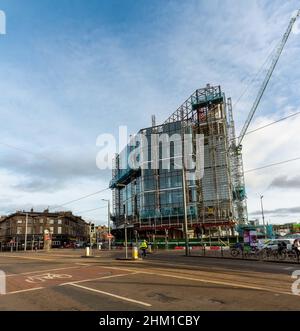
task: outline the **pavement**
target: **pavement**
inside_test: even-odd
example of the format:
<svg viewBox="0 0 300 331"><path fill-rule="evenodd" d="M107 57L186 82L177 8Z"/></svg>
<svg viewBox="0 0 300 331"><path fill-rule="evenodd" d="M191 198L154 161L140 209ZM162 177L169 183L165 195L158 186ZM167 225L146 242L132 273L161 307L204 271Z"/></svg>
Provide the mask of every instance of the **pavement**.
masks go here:
<svg viewBox="0 0 300 331"><path fill-rule="evenodd" d="M186 257L182 251L161 251L150 254L144 259L135 261L122 259L125 253L121 251L96 251L93 258L83 258L84 252L80 250L58 249L52 251L0 253L0 269L6 273L6 294L0 295L0 310L33 311L181 311L266 310L300 310L300 299L298 295L293 294L291 288L296 279L291 278L292 273L300 268L297 264L274 263L201 257L197 256Z"/></svg>

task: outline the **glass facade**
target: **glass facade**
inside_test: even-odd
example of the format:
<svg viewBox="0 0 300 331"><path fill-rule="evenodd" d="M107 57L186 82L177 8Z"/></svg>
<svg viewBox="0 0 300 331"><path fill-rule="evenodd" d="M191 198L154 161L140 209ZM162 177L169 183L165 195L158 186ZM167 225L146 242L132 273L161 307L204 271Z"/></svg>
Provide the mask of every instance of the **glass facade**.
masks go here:
<svg viewBox="0 0 300 331"><path fill-rule="evenodd" d="M147 139L135 139L136 146L127 146L117 158L112 180L110 186L113 190L113 208L114 220L116 227L123 224L126 216L128 222L140 227L148 224L182 224L184 218L183 175L182 164L183 160L182 146L183 132L191 134L193 138L190 159L195 161L197 151L194 140L197 134L204 135L204 177L197 179L190 175L186 181L186 203L188 219L191 225L196 224L229 222L232 218L232 194L229 174L230 170L227 154L228 145L225 97L218 95L217 103L201 103L198 109L194 103L189 116L182 120L166 122L161 125L143 129L139 132ZM128 157L137 146L141 155L136 158L140 164L133 170L128 163Z"/></svg>

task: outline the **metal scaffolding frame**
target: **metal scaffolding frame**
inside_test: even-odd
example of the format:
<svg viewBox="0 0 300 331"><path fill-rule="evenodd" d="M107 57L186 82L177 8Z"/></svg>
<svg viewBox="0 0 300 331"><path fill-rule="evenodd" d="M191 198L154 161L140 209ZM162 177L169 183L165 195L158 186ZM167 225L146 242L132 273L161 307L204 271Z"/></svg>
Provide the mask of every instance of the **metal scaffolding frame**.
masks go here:
<svg viewBox="0 0 300 331"><path fill-rule="evenodd" d="M228 128L229 136L228 134L229 151L228 155L231 163L231 177L233 197L233 204L235 217L239 224L246 224L248 221L247 205L246 200L245 184L244 177L243 162L241 150L241 146L237 149L236 141L235 126L233 117L232 104L231 98L228 98L227 101L228 116L229 122Z"/></svg>
<svg viewBox="0 0 300 331"><path fill-rule="evenodd" d="M245 190L241 153L236 154L235 133L231 102L230 98L226 100L220 86L212 86L208 85L204 88L196 90L163 124L140 130L142 132L160 133L168 126L179 122L190 129L193 135L204 134L204 151L205 155L204 174L203 178L196 180L192 188L187 182L187 191L188 220L190 228L201 227L220 227L231 228L237 223L244 224L247 220L247 214ZM160 171L156 169L153 173L155 204L152 212L148 214L142 213L141 199L139 206L134 202L134 213L126 220L135 228L147 231L153 229L158 230L174 228L181 229L183 222L183 213L178 209L177 213L164 214L161 209L161 195L163 190L160 186ZM119 169L118 156L116 156L111 185L113 192L113 207L114 221L117 228L121 228L124 222L122 194L124 187L118 187L118 182L125 184L138 180L142 182L144 174L143 169L139 172ZM190 201L190 191L196 187L197 201ZM137 191L133 191L133 185L131 185L132 202L137 198ZM196 207L194 212L192 206Z"/></svg>

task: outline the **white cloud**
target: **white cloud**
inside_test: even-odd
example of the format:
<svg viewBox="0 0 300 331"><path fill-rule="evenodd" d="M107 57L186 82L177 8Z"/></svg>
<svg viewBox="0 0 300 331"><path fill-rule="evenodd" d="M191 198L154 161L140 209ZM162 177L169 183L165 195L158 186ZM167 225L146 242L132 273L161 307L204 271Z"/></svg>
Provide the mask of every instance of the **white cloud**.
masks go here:
<svg viewBox="0 0 300 331"><path fill-rule="evenodd" d="M244 166L245 170L252 169L266 165L292 159L300 156L299 148L300 140L299 130L300 126L300 115L299 115L271 126L262 130L246 136L243 144L244 158ZM270 186L274 179L284 176L295 177L299 174L300 160L289 163L244 174L248 191L248 203L250 211L257 210L260 204L259 195L263 194L266 208L270 210L280 208L296 207L300 205L299 200L299 189L292 190L282 187L281 189ZM264 117L259 116L255 119L252 127L259 127L269 123L283 116L287 112L283 109L272 116ZM285 218L286 220L295 220L295 214ZM276 221L282 221L281 215ZM300 109L294 109L295 112L300 110Z"/></svg>
<svg viewBox="0 0 300 331"><path fill-rule="evenodd" d="M11 204L29 205L33 202L37 205L57 204L100 189L108 184L110 177L108 173L97 173L95 162L97 150L95 145L96 137L102 133L116 133L119 125L127 124L130 132L135 133L138 129L150 125L151 114L157 114L157 122L162 122L196 89L208 84L221 84L227 96L231 96L234 104L273 47L282 36L292 13L299 1L280 2L244 1L215 1L170 2L156 9L157 20L150 23L146 20L142 31L125 30L116 34L106 25L85 29L83 25L81 35L68 34L33 40L28 49L22 49L20 54L28 54L32 61L26 62L0 61L0 75L6 79L0 81L1 98L0 105L2 127L0 140L48 157L54 161L49 163L44 160L5 148L2 157L0 176L1 183L0 195L11 200ZM298 35L292 35L280 60L251 127L255 128L299 109L300 98L298 93L300 84L299 65L300 39ZM299 136L300 119L297 117L250 135L244 140L244 166L248 169L298 156ZM250 211L258 210L259 203L258 195L267 189L274 178L281 176L296 176L300 165L295 163L246 174ZM294 207L298 205L297 192L271 188L265 192L265 207L270 210L282 207ZM251 89L234 109L238 133L245 120L255 96L257 89ZM73 208L79 210L91 209L99 206L97 198L77 203ZM33 187L40 189L48 184L53 192L34 192ZM99 216L106 219L101 210L89 215L97 220ZM2 210L8 203L0 200Z"/></svg>

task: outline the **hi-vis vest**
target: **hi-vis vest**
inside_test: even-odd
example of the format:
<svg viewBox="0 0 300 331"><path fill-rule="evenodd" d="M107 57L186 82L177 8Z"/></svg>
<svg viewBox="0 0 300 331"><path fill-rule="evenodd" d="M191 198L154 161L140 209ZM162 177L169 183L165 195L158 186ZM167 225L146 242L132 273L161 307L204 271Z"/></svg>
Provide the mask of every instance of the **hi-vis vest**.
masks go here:
<svg viewBox="0 0 300 331"><path fill-rule="evenodd" d="M140 245L141 250L142 249L146 249L147 247L147 243L146 242L142 242Z"/></svg>

